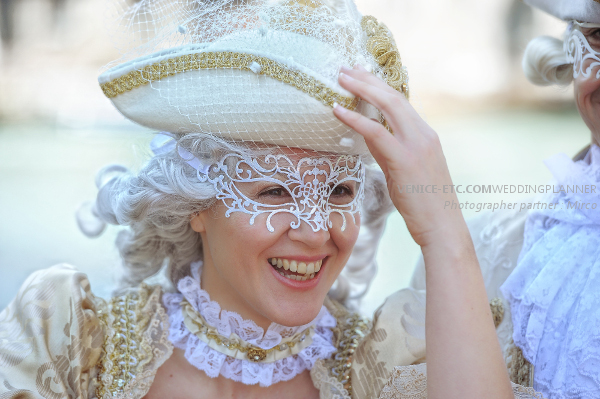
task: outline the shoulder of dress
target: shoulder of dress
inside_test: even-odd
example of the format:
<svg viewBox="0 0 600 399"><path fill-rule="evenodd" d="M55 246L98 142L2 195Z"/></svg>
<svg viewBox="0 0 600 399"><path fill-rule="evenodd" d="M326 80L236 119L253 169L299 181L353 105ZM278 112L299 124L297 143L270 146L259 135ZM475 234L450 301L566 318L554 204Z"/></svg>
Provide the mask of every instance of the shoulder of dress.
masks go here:
<svg viewBox="0 0 600 399"><path fill-rule="evenodd" d="M525 226L528 214L527 210L521 210L519 205L516 209L490 212L470 221L469 226L476 253L482 272L489 299L503 298L500 288L516 266L523 246Z"/></svg>
<svg viewBox="0 0 600 399"><path fill-rule="evenodd" d="M20 288L16 296L0 314L0 374L3 383L0 387L0 396L15 389L34 393L42 397L78 397L87 391L89 378L100 355L103 332L97 313L97 300L91 292L87 276L68 265L62 264L32 273Z"/></svg>
<svg viewBox="0 0 600 399"><path fill-rule="evenodd" d="M403 289L389 296L384 303L375 313L372 321L346 308L337 302L327 298L325 305L333 316L337 319L337 325L334 331L334 343L337 349L331 358L317 363L310 372L316 387L323 391L334 392L341 398L351 398L359 399L376 397L389 379L394 367L408 365L422 361L425 355L425 292L412 289Z"/></svg>
<svg viewBox="0 0 600 399"><path fill-rule="evenodd" d="M80 294L76 288L83 288L86 294L91 294L90 285L86 274L67 264L58 264L48 268L38 270L30 274L22 285L17 296L31 289L56 290L55 295L51 297L56 300L70 296Z"/></svg>
<svg viewBox="0 0 600 399"><path fill-rule="evenodd" d="M516 202L515 208L511 209L489 212L487 212L467 220L467 224L473 240L477 247L478 242L484 244L497 243L502 241L517 242L522 242L523 233L525 224L528 214L527 210L521 210L520 202Z"/></svg>
<svg viewBox="0 0 600 399"><path fill-rule="evenodd" d="M148 391L158 368L172 355L173 346L168 339L169 324L168 316L162 304L162 290L160 286L151 286L143 284L122 295L115 296L106 301L98 313L106 332L104 338L103 353L98 364L98 373L95 390L97 398L142 398Z"/></svg>
<svg viewBox="0 0 600 399"><path fill-rule="evenodd" d="M354 398L359 399L377 397L383 387L388 381L395 367L402 366L407 366L424 361L426 352L425 339L425 291L407 288L398 291L387 297L385 301L374 313L372 330L368 333L357 349L353 362L352 371L353 388L355 393Z"/></svg>

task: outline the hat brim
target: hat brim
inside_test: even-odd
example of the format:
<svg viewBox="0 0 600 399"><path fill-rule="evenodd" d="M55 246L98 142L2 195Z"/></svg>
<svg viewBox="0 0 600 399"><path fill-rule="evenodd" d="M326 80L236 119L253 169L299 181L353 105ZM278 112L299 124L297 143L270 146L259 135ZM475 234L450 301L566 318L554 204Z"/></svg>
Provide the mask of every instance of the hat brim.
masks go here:
<svg viewBox="0 0 600 399"><path fill-rule="evenodd" d="M310 46L316 55L331 51L324 44L308 37L288 32L278 32L277 43L292 35L294 42L308 41L301 46L293 46L284 55L269 53L268 48L273 42L272 37L263 48L254 44L250 49L231 45L231 41L225 42L185 46L158 52L123 64L109 70L98 78L104 92L122 114L133 121L149 128L181 133L206 132L225 139L246 142L256 142L346 154L360 154L368 151L361 135L340 122L332 113L332 106L337 103L372 117L378 118L378 111L357 99L321 72L331 68L331 61L314 69L306 68L301 50ZM244 43L250 43L252 38L245 37Z"/></svg>

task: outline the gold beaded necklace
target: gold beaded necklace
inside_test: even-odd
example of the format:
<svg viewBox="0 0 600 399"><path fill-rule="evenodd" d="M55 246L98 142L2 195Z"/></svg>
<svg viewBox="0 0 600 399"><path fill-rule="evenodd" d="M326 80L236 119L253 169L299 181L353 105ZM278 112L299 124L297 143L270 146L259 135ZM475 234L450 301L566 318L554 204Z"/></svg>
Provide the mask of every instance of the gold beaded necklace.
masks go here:
<svg viewBox="0 0 600 399"><path fill-rule="evenodd" d="M184 322L187 328L202 341L206 343L212 348L231 357L242 358L239 353L243 354L246 359L256 363L263 362L269 363L297 353L312 343L312 336L314 333L314 326L311 326L287 339L270 349L264 349L251 344L242 339L233 332L230 337L226 337L220 334L217 329L209 325L201 314L195 310L191 304L184 299L181 302L182 311L184 316Z"/></svg>

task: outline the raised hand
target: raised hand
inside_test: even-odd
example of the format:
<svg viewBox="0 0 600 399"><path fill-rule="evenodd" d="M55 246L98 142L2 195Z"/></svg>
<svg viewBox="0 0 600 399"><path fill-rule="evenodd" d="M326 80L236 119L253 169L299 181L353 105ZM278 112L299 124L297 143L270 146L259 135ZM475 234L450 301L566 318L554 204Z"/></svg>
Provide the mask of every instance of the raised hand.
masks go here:
<svg viewBox="0 0 600 399"><path fill-rule="evenodd" d="M514 398L500 347L496 335L481 273L470 236L460 209L443 208L447 201L457 200L447 166L437 134L421 119L402 94L396 91L363 68L341 69L339 80L342 87L381 110L393 135L380 123L355 112L336 106L333 111L339 119L363 136L372 154L386 175L389 193L396 207L403 217L412 236L421 247L426 269L427 303L426 310L427 372L428 398L461 399L473 398L502 399ZM410 193L405 190L406 185L416 185L430 188L422 193Z"/></svg>
<svg viewBox="0 0 600 399"><path fill-rule="evenodd" d="M402 94L360 66L353 69L342 68L339 78L340 85L355 95L370 103L381 111L393 133L389 132L382 124L353 111L348 110L338 105L334 109L334 114L342 121L363 136L371 153L382 169L386 177L390 196L397 209L402 215L412 236L419 245L426 246L450 233L460 231L468 234L460 209L451 209L445 205L457 200L450 175L438 136L434 130L425 123ZM424 192L414 192L413 187Z"/></svg>

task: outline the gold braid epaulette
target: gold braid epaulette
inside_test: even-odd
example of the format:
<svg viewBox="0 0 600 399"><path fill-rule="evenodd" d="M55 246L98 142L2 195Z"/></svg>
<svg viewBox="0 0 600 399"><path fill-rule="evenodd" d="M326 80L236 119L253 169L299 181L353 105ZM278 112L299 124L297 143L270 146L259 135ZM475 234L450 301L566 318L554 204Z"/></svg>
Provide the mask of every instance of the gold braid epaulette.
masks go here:
<svg viewBox="0 0 600 399"><path fill-rule="evenodd" d="M367 50L371 53L381 69L383 73L383 78L387 84L396 90L403 93L409 100L408 73L402 64L400 54L390 31L384 23L379 23L375 17L371 16L364 16L361 21L361 28L365 31L368 38L366 44Z"/></svg>
<svg viewBox="0 0 600 399"><path fill-rule="evenodd" d="M330 374L340 382L351 398L352 390L351 371L354 354L360 342L371 330L371 322L357 313L353 313L337 302L327 298L325 304L329 311L337 319L337 326L333 329L334 337L334 343L337 349L330 359L325 362Z"/></svg>
<svg viewBox="0 0 600 399"><path fill-rule="evenodd" d="M122 393L124 388L138 375L151 356L151 348L144 347L142 332L146 329L150 318L141 311L148 301L148 286L144 285L135 292L125 295L112 298L109 305L99 312L100 321L104 324L106 332L103 347L103 354L98 365L99 369L96 393L97 399L108 399Z"/></svg>
<svg viewBox="0 0 600 399"><path fill-rule="evenodd" d="M326 105L331 107L337 103L349 109L354 110L358 104L359 98L345 96L336 92L312 76L294 69L287 65L268 58L245 53L233 52L201 52L172 58L148 65L138 70L133 71L100 85L103 92L109 99L137 88L173 75L190 71L221 68L245 70L268 76L297 88Z"/></svg>
<svg viewBox="0 0 600 399"><path fill-rule="evenodd" d="M526 360L521 349L517 347L512 338L506 355L507 367L510 379L514 383L526 387L533 387L533 380L534 366ZM496 330L503 321L505 313L504 305L502 299L497 297L490 301L490 308Z"/></svg>
<svg viewBox="0 0 600 399"><path fill-rule="evenodd" d="M507 355L508 360L507 365L510 379L513 383L521 385L525 387L533 387L534 366L525 358L521 349L515 345L513 340L510 345Z"/></svg>
<svg viewBox="0 0 600 399"><path fill-rule="evenodd" d="M501 298L495 297L497 298L492 299L489 304L492 315L494 322L495 328L498 328L499 326L502 322L503 321L505 312L503 302Z"/></svg>

